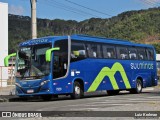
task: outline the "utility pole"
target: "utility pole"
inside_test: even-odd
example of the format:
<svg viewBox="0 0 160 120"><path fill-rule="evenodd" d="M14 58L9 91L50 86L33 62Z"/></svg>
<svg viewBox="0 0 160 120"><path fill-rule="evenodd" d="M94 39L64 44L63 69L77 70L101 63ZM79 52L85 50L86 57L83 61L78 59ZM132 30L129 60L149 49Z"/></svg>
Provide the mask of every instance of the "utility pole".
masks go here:
<svg viewBox="0 0 160 120"><path fill-rule="evenodd" d="M31 8L31 21L32 19L31 24L32 28L31 26L32 35L32 39L38 38L37 37L37 25L36 12L36 4L37 0L30 0Z"/></svg>

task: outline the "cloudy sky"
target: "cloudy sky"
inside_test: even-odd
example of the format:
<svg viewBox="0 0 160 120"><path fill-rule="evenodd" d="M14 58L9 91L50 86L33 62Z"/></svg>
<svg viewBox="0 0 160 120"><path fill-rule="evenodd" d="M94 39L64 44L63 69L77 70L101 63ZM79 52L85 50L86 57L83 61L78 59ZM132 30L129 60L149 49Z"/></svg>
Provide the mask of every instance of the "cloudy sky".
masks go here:
<svg viewBox="0 0 160 120"><path fill-rule="evenodd" d="M160 0L37 0L37 17L40 18L56 19L75 20L79 21L91 18L93 17L98 18L109 18L116 15L121 13L125 11L136 10L151 8L160 6ZM30 16L30 8L31 8L30 4L30 0L0 0L0 2L3 2L8 3L9 7L9 13L19 15Z"/></svg>

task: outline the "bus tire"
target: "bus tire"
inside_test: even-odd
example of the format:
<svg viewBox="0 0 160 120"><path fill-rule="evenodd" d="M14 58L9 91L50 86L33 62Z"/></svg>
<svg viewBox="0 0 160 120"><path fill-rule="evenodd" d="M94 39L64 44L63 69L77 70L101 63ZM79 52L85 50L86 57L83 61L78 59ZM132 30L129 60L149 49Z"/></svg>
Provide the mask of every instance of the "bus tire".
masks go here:
<svg viewBox="0 0 160 120"><path fill-rule="evenodd" d="M107 90L107 94L110 95L118 95L120 91L118 90Z"/></svg>
<svg viewBox="0 0 160 120"><path fill-rule="evenodd" d="M142 86L143 88L142 81L139 79L137 79L136 84L136 88L131 89L130 92L130 93L137 94L141 93L142 91Z"/></svg>
<svg viewBox="0 0 160 120"><path fill-rule="evenodd" d="M74 82L73 93L71 94L71 98L74 99L79 99L83 97L84 93L82 89L82 88L81 84L77 81Z"/></svg>
<svg viewBox="0 0 160 120"><path fill-rule="evenodd" d="M51 95L41 95L41 97L43 100L44 101L50 101L51 100L53 96Z"/></svg>

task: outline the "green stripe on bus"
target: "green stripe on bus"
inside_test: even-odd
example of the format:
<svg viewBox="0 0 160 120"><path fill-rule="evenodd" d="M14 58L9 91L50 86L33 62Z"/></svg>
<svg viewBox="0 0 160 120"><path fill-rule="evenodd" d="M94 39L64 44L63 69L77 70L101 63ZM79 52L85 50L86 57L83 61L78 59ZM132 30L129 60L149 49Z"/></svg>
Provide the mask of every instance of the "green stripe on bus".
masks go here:
<svg viewBox="0 0 160 120"><path fill-rule="evenodd" d="M124 82L125 86L127 89L131 88L130 84L125 71L123 67L120 63L116 62L112 67L111 69L107 67L102 68L102 69L97 76L89 88L87 92L96 91L96 90L104 78L104 77L108 76L110 80L114 90L118 90L119 88L114 75L115 75L115 73L119 71L121 75Z"/></svg>

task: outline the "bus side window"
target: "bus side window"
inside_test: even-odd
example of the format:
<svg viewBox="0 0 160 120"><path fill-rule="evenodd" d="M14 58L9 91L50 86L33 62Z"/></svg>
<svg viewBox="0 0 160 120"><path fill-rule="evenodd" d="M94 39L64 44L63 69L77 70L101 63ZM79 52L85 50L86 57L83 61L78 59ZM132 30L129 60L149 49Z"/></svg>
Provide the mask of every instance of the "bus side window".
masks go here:
<svg viewBox="0 0 160 120"><path fill-rule="evenodd" d="M134 48L128 48L129 52L129 58L133 60L136 60L137 58L137 50Z"/></svg>
<svg viewBox="0 0 160 120"><path fill-rule="evenodd" d="M102 47L103 51L103 54L104 58L112 59L116 58L115 49L115 47L107 45L103 45Z"/></svg>
<svg viewBox="0 0 160 120"><path fill-rule="evenodd" d="M90 43L87 43L86 45L89 57L92 58L102 58L101 51L101 45L99 43L95 43L94 42Z"/></svg>
<svg viewBox="0 0 160 120"><path fill-rule="evenodd" d="M148 48L147 50L146 48L147 54L148 61L149 60L154 60L154 51L153 50Z"/></svg>
<svg viewBox="0 0 160 120"><path fill-rule="evenodd" d="M87 43L86 46L88 54L88 57L91 58L96 58L97 56L96 48L91 44L89 43Z"/></svg>
<svg viewBox="0 0 160 120"><path fill-rule="evenodd" d="M111 48L107 48L107 52L108 58L112 58L110 59L116 58L116 54L115 49L114 47L109 47Z"/></svg>
<svg viewBox="0 0 160 120"><path fill-rule="evenodd" d="M86 54L85 45L84 44L77 41L72 41L71 50L71 62L81 60L86 58Z"/></svg>
<svg viewBox="0 0 160 120"><path fill-rule="evenodd" d="M97 46L93 44L91 45L92 55L95 59L96 58L98 57L97 50Z"/></svg>
<svg viewBox="0 0 160 120"><path fill-rule="evenodd" d="M121 59L128 59L128 51L126 47L117 47L118 58Z"/></svg>
<svg viewBox="0 0 160 120"><path fill-rule="evenodd" d="M138 55L138 59L141 60L147 60L146 52L144 48L138 48L137 51Z"/></svg>

